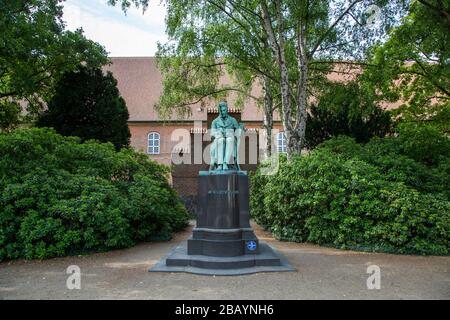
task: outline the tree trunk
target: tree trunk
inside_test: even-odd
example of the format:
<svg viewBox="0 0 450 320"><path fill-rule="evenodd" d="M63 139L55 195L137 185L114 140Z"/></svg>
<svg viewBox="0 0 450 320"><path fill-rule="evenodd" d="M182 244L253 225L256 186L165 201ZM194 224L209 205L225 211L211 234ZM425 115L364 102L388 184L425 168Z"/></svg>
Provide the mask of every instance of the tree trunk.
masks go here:
<svg viewBox="0 0 450 320"><path fill-rule="evenodd" d="M276 1L278 25L278 42L273 28L268 9L267 4L263 1L261 5L264 24L264 28L267 34L272 50L272 54L280 69L280 85L282 109L282 121L285 135L287 142L287 158L290 159L292 155L296 151L295 146L297 143L297 135L295 132L291 122L292 106L291 91L289 87L289 80L288 69L286 63L283 28L282 23L282 19L280 0Z"/></svg>
<svg viewBox="0 0 450 320"><path fill-rule="evenodd" d="M266 157L270 157L272 154L272 143L273 139L272 135L273 123L273 99L270 87L269 79L265 76L263 77L264 97L264 121L263 126L266 131L266 140L265 153Z"/></svg>
<svg viewBox="0 0 450 320"><path fill-rule="evenodd" d="M299 75L297 86L297 101L298 105L297 107L295 131L297 137L297 141L295 153L301 154L302 149L304 144L306 127L307 115L307 92L308 70L308 61L306 49L306 36L303 23L300 23L298 34L297 56L297 60Z"/></svg>
<svg viewBox="0 0 450 320"><path fill-rule="evenodd" d="M307 71L308 67L305 63L301 68L301 74L303 79L301 81L298 93L298 104L299 102L296 124L296 131L298 139L297 144L297 148L296 153L300 154L305 142L305 137L307 117Z"/></svg>

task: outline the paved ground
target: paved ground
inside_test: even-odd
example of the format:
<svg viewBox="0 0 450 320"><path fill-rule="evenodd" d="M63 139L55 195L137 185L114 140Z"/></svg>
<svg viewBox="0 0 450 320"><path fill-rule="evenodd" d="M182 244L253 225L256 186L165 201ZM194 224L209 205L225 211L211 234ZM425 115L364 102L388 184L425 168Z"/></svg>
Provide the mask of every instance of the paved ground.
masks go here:
<svg viewBox="0 0 450 320"><path fill-rule="evenodd" d="M450 257L424 257L366 253L336 250L313 245L281 242L275 240L267 233L255 226L256 233L260 239L269 243L281 251L298 270L297 272L275 273L265 273L233 277L220 277L202 276L180 273L148 273L147 269L157 262L175 244L188 238L190 229L178 234L171 242L159 243L144 243L129 249L89 255L53 259L42 261L17 261L0 263L0 299L450 299ZM68 290L66 286L67 275L66 270L69 265L78 265L81 269L81 290ZM381 269L381 290L368 290L366 286L368 265L378 265Z"/></svg>

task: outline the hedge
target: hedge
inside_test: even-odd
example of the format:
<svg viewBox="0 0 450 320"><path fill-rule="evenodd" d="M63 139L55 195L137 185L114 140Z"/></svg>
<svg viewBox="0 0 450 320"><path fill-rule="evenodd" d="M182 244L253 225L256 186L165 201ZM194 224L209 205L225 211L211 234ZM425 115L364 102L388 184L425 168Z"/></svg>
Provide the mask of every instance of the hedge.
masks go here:
<svg viewBox="0 0 450 320"><path fill-rule="evenodd" d="M81 143L79 138L62 136L47 128L18 129L9 134L0 134L0 260L20 258L45 258L128 247L138 242L159 239L168 239L172 233L183 228L187 224L188 215L173 189L169 186L167 180L168 168L150 160L144 155L129 149L123 149L117 152L112 144L93 141Z"/></svg>
<svg viewBox="0 0 450 320"><path fill-rule="evenodd" d="M450 187L450 144L448 139L427 128L418 130L402 130L397 137L375 138L365 145L357 144L353 139L343 136L326 141L306 156L294 157L289 163L282 157L279 172L273 176L261 176L261 167L251 178L251 212L256 221L269 230L279 239L300 242L309 242L346 249L401 253L447 255L450 242Z"/></svg>

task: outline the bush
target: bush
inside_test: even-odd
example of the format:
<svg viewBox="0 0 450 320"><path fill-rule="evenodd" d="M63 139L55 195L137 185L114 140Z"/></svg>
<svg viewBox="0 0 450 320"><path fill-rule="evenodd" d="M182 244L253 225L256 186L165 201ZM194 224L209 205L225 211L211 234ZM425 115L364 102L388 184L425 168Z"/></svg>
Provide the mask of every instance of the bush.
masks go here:
<svg viewBox="0 0 450 320"><path fill-rule="evenodd" d="M81 143L79 138L62 136L49 129L35 129L17 130L9 134L0 134L0 260L24 257L28 259L37 258L44 258L127 247L139 241L158 239L168 239L171 233L185 227L188 216L174 190L169 187L166 177L168 169L150 160L144 155L125 148L118 153L111 143L104 144L93 141Z"/></svg>
<svg viewBox="0 0 450 320"><path fill-rule="evenodd" d="M450 166L447 154L450 141L419 132L411 136L401 132L399 136L372 140L366 145L357 144L353 139L346 137L338 137L325 142L307 156L294 158L291 162L281 161L279 172L273 176L261 176L259 171L252 175L251 204L252 215L256 221L273 232L278 239L301 242L305 241L342 248L389 252L448 255L450 227L450 189L448 183L450 179ZM418 136L429 141L427 157L412 152L411 145L426 145Z"/></svg>

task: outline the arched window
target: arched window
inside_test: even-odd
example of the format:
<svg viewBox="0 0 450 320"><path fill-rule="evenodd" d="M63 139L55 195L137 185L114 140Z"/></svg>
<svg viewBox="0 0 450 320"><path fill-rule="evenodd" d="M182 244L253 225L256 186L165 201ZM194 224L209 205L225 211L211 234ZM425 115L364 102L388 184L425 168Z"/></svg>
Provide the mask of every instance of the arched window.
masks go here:
<svg viewBox="0 0 450 320"><path fill-rule="evenodd" d="M278 153L285 153L287 152L286 147L287 143L286 142L286 138L284 134L284 132L281 132L277 133L277 147Z"/></svg>
<svg viewBox="0 0 450 320"><path fill-rule="evenodd" d="M156 132L150 132L148 135L148 148L147 153L150 154L160 154L160 134Z"/></svg>

